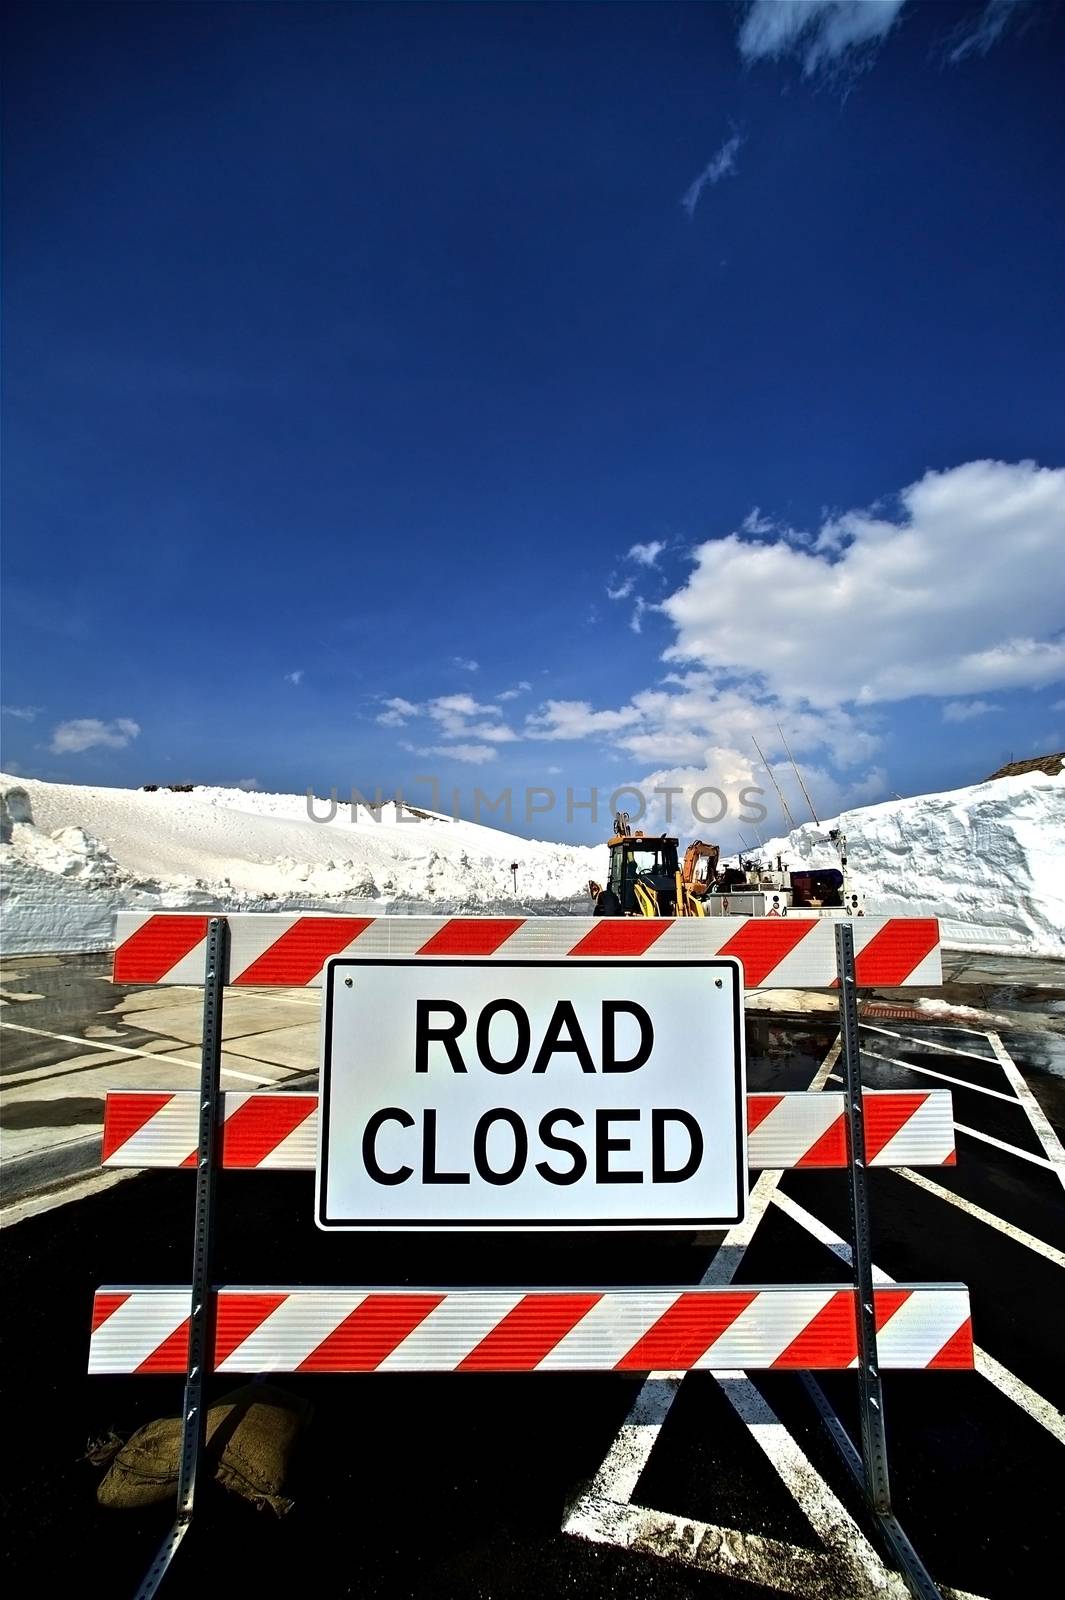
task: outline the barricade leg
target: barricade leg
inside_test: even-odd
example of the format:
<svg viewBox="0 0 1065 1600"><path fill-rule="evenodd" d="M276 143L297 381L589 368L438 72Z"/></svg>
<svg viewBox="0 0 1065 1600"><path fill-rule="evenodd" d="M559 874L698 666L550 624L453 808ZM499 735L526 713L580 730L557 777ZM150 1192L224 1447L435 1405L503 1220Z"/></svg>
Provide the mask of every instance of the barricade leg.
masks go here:
<svg viewBox="0 0 1065 1600"><path fill-rule="evenodd" d="M885 1541L897 1561L904 1580L917 1600L941 1600L939 1591L892 1511L882 1388L878 1358L866 1168L863 1094L861 1080L853 926L842 921L835 930L840 1012L841 1057L844 1069L846 1118L854 1268L857 1293L858 1368L861 1449L860 1455L812 1374L802 1378L842 1458L863 1489Z"/></svg>
<svg viewBox="0 0 1065 1600"><path fill-rule="evenodd" d="M138 1591L137 1600L152 1600L164 1579L172 1561L189 1530L196 1504L206 1437L205 1375L210 1371L213 1336L213 1276L214 1204L219 1164L222 1099L220 1088L223 1000L228 973L228 924L224 916L210 919L206 947L192 1283L187 1364L182 1420L183 1424L175 1522Z"/></svg>

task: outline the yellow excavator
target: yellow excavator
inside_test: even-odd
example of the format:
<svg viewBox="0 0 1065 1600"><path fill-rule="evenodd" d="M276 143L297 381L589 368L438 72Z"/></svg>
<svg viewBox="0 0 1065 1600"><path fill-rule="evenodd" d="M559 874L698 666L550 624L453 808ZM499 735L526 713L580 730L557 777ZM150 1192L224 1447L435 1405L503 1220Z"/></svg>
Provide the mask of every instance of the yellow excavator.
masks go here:
<svg viewBox="0 0 1065 1600"><path fill-rule="evenodd" d="M614 832L608 843L611 867L606 887L592 880L588 885L595 915L662 917L723 915L744 916L787 916L790 911L809 916L864 916L864 895L851 891L845 881L846 841L837 831L834 835L843 870L822 868L788 871L778 856L775 871L744 860L739 867L720 868L720 847L697 840L687 848L681 865L678 838L632 831L627 813L619 812L614 819Z"/></svg>
<svg viewBox="0 0 1065 1600"><path fill-rule="evenodd" d="M718 880L719 846L697 841L688 846L680 865L678 838L632 831L628 814L620 811L615 817L613 836L609 839L610 869L606 887L592 880L588 887L597 915L630 916L705 916L704 902Z"/></svg>

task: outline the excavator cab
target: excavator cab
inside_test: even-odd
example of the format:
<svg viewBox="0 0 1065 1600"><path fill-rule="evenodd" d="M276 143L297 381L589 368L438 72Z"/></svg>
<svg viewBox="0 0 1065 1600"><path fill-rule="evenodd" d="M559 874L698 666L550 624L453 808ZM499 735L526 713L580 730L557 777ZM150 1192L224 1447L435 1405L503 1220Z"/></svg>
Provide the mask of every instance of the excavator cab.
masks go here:
<svg viewBox="0 0 1065 1600"><path fill-rule="evenodd" d="M607 901L612 915L674 916L676 912L678 889L678 839L664 835L650 836L631 831L627 814L619 812L614 821L614 836L609 840L610 862ZM604 892L600 885L591 882L588 889L596 902Z"/></svg>

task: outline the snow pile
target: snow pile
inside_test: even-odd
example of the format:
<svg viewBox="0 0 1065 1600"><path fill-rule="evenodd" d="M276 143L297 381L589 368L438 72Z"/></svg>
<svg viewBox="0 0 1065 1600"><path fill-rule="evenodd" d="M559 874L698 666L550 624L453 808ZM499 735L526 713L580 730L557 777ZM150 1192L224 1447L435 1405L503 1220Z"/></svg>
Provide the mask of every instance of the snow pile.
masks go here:
<svg viewBox="0 0 1065 1600"><path fill-rule="evenodd" d="M388 802L377 812L341 804L330 819L330 802L316 801L312 821L306 797L249 793L234 789L198 788L191 793L97 788L0 778L4 948L18 953L108 948L115 909L349 909L359 912L524 912L556 915L588 910L587 881L606 874L605 849L527 841L486 826L422 813L413 815ZM510 863L517 862L517 893Z"/></svg>
<svg viewBox="0 0 1065 1600"><path fill-rule="evenodd" d="M809 824L763 845L766 858L781 854L788 868L840 865L827 830L842 827L848 846L848 872L854 889L866 893L866 913L939 916L944 944L983 951L1065 959L1065 774L1032 773L987 781L971 787L856 809L820 826Z"/></svg>
<svg viewBox="0 0 1065 1600"><path fill-rule="evenodd" d="M201 787L188 794L96 788L0 778L4 943L11 952L102 950L110 944L115 909L348 909L358 913L438 912L563 914L588 912L587 881L607 875L607 849L528 841L487 826L420 813L414 816L386 803L379 814L341 804L329 820L330 803L318 801L311 821L306 798ZM868 914L938 915L946 943L978 950L1065 958L1065 777L1035 773L989 781L971 788L857 809L834 823L807 826L764 846L792 868L839 864L827 829L841 825L847 837L853 887L865 893ZM516 894L510 862L518 862Z"/></svg>

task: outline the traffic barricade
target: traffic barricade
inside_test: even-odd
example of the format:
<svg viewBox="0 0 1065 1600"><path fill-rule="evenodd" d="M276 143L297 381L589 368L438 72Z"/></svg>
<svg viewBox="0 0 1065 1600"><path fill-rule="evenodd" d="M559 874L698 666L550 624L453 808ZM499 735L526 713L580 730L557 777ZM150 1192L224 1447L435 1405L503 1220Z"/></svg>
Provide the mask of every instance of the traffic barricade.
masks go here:
<svg viewBox="0 0 1065 1600"><path fill-rule="evenodd" d="M816 1386L812 1391L912 1589L926 1595L936 1590L892 1513L880 1370L973 1368L968 1289L954 1282L873 1287L866 1177L869 1168L951 1165L956 1160L950 1091L863 1092L859 1071L857 987L935 986L942 980L936 919L674 919L341 917L285 914L119 914L113 977L119 983L204 985L201 1086L199 1092L114 1092L107 1097L102 1154L105 1165L196 1171L192 1285L181 1287L105 1286L95 1293L89 1372L186 1375L177 1519L139 1593L154 1594L192 1522L205 1429L205 1383L209 1374L762 1370L857 1370L862 1438L860 1459ZM845 1169L849 1175L855 1279L840 1284L541 1288L239 1286L216 1284L211 1265L218 1174L222 1171L315 1170L317 1226L355 1231L700 1231L731 1226L745 1215L748 1169ZM221 1092L219 1080L225 988L325 986L320 1091ZM838 988L844 1092L746 1093L743 987Z"/></svg>

